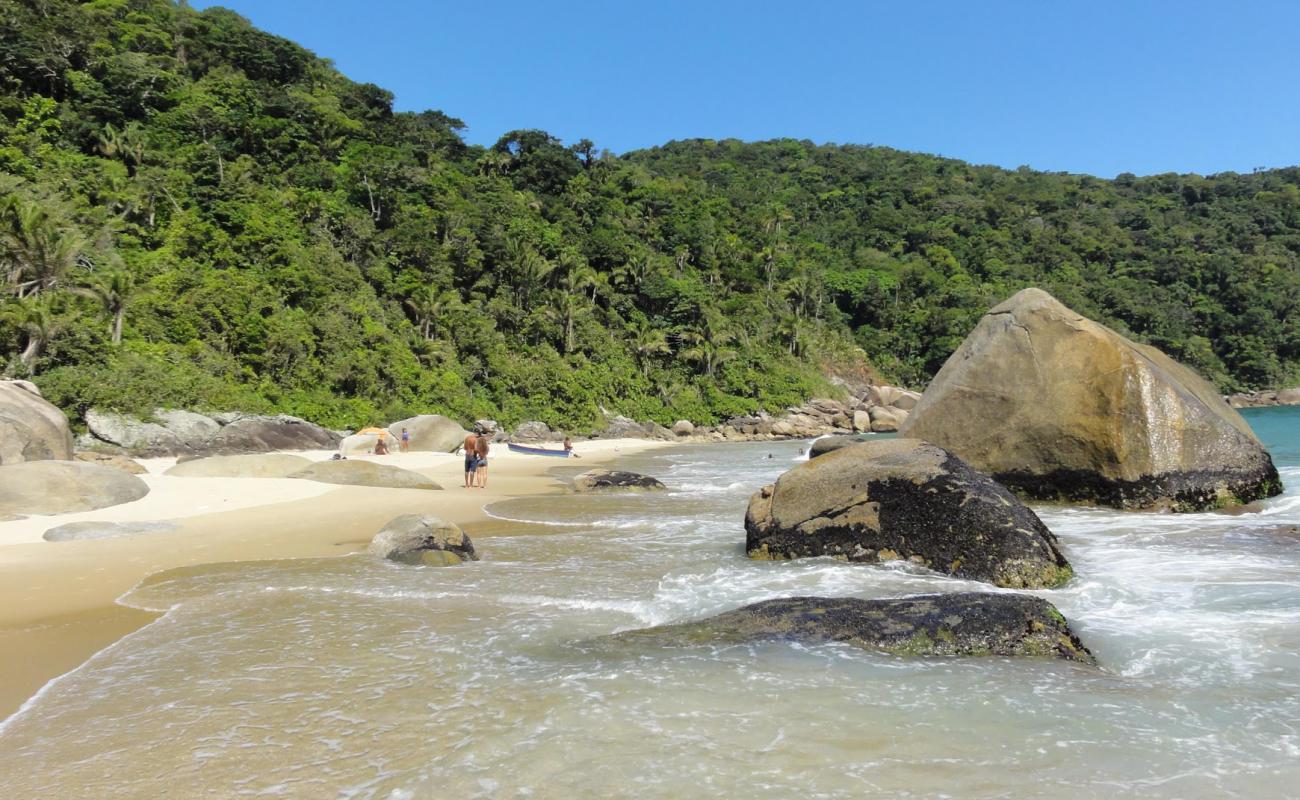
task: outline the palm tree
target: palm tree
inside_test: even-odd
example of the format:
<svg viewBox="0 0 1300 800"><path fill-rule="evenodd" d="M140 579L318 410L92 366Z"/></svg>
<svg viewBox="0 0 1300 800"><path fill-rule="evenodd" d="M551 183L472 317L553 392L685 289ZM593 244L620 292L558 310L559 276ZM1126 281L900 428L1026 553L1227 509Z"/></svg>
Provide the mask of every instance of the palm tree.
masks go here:
<svg viewBox="0 0 1300 800"><path fill-rule="evenodd" d="M101 154L108 158L120 159L127 166L128 174L133 177L143 161L145 146L145 132L143 127L138 121L132 121L119 131L109 122L98 136L98 148Z"/></svg>
<svg viewBox="0 0 1300 800"><path fill-rule="evenodd" d="M23 350L19 355L19 362L30 371L34 371L33 365L43 352L49 341L65 327L65 321L58 317L56 308L49 296L37 297L28 296L17 300L0 310L0 315L24 333L27 339Z"/></svg>
<svg viewBox="0 0 1300 800"><path fill-rule="evenodd" d="M647 318L640 317L629 327L630 339L633 351L640 366L643 376L648 377L651 357L655 355L670 352L668 340L663 330L653 326Z"/></svg>
<svg viewBox="0 0 1300 800"><path fill-rule="evenodd" d="M74 229L60 224L47 210L37 203L28 203L11 196L0 205L0 258L5 278L11 289L20 298L37 294L56 287L69 271L82 262L89 247L88 242Z"/></svg>
<svg viewBox="0 0 1300 800"><path fill-rule="evenodd" d="M734 338L726 323L725 317L714 308L705 308L696 329L685 332L682 339L692 345L682 352L683 357L698 364L704 368L706 375L712 376L717 368L737 355L724 346Z"/></svg>
<svg viewBox="0 0 1300 800"><path fill-rule="evenodd" d="M448 313L460 305L460 297L455 291L448 289L439 290L432 286L424 286L413 295L405 300L404 304L411 312L423 338L431 341L446 328L444 322Z"/></svg>
<svg viewBox="0 0 1300 800"><path fill-rule="evenodd" d="M72 289L74 293L98 301L107 315L111 318L110 331L112 344L116 346L121 342L123 325L126 308L135 292L136 288L134 278L131 274L123 271L115 271L109 273L94 275L89 285Z"/></svg>

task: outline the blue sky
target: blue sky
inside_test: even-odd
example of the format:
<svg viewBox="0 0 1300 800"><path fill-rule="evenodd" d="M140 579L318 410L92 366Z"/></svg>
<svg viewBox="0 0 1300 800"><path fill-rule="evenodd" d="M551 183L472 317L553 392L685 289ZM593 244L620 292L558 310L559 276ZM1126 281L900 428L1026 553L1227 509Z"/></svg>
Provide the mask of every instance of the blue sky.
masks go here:
<svg viewBox="0 0 1300 800"><path fill-rule="evenodd" d="M648 0L640 3L457 2L397 2L393 0L194 0L195 8L221 4L331 60L351 79L375 83L394 92L398 110L440 109L467 122L467 140L489 145L508 129L541 128L569 142L585 137L616 153L692 137L762 139L790 136L821 142L877 144L994 164L1095 174L1240 171L1300 164L1300 2L1139 2L956 2L809 2Z"/></svg>

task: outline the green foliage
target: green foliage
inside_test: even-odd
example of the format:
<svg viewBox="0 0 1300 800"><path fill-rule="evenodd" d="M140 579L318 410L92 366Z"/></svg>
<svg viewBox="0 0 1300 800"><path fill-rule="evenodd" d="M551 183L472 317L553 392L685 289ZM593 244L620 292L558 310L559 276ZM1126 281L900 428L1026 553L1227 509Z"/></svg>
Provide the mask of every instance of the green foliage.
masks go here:
<svg viewBox="0 0 1300 800"><path fill-rule="evenodd" d="M892 379L919 386L933 374L988 307L1027 285L1040 285L1077 309L1191 363L1225 388L1268 386L1300 376L1300 171L1115 179L1004 170L882 148L696 140L613 158L586 139L568 147L542 130L512 130L491 148L470 147L458 135L464 123L441 112L393 113L389 92L341 77L328 63L222 9L196 11L166 0L45 0L0 4L0 359L10 375L36 375L49 395L75 414L95 405L148 413L156 405L288 412L340 427L370 424L424 411L512 423L532 418L575 431L601 425L605 411L668 423L681 416L705 423L792 405L830 390L824 374L864 372L868 360Z"/></svg>

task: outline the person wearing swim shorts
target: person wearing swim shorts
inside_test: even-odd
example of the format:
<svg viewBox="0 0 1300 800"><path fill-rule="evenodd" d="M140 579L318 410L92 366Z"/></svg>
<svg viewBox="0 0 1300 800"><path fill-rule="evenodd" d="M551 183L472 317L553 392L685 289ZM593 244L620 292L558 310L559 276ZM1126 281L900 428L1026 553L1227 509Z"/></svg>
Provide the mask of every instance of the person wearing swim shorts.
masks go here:
<svg viewBox="0 0 1300 800"><path fill-rule="evenodd" d="M464 469L465 467L464 488L473 488L475 484L475 478L478 465L478 459L476 445L476 435L472 433L466 436L463 445L463 449L465 456Z"/></svg>

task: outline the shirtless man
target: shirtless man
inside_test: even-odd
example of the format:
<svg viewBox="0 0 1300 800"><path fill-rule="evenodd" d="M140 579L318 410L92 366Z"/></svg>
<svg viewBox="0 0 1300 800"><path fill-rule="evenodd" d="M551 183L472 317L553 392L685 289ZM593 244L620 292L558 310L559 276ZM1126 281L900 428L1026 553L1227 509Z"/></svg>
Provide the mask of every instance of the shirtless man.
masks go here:
<svg viewBox="0 0 1300 800"><path fill-rule="evenodd" d="M477 458L477 474L478 488L486 489L489 446L489 438L485 432L480 432L475 441L475 451Z"/></svg>
<svg viewBox="0 0 1300 800"><path fill-rule="evenodd" d="M466 437L463 444L463 449L465 456L465 469L464 488L473 488L475 484L475 474L478 467L477 448L476 449L477 438L474 433L470 433Z"/></svg>

